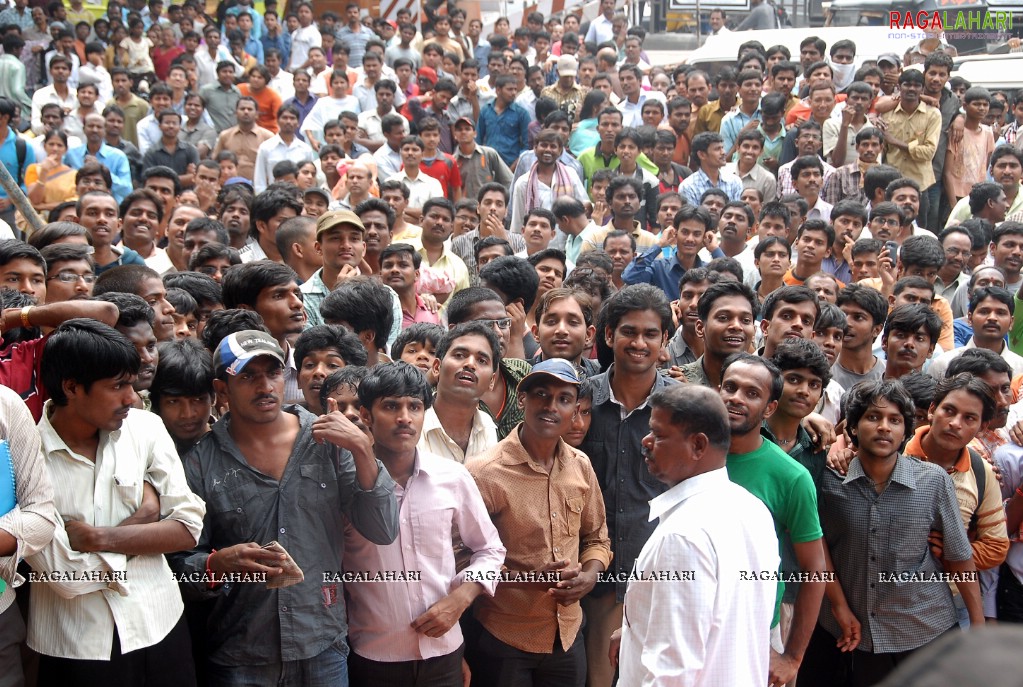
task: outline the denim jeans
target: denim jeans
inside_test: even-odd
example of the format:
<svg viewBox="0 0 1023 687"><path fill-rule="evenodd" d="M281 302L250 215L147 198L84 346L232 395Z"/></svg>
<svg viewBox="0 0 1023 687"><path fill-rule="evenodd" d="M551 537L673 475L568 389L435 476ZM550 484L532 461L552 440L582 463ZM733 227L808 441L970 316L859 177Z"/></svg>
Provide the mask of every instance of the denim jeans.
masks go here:
<svg viewBox="0 0 1023 687"><path fill-rule="evenodd" d="M226 666L210 664L208 672L208 687L348 687L347 645L332 646L317 656L303 660L260 665Z"/></svg>

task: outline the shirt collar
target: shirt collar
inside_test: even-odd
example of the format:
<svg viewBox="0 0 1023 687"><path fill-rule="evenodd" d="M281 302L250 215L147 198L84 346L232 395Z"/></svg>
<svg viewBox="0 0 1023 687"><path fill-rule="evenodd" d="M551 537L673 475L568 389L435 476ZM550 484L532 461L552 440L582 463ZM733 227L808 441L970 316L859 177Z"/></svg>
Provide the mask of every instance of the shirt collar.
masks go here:
<svg viewBox="0 0 1023 687"><path fill-rule="evenodd" d="M918 428L904 450L905 455L915 457L925 462L929 462L922 445L923 438L930 432L930 426L924 426ZM971 461L969 451L967 447L963 447L952 468L952 472L968 472L971 468Z"/></svg>
<svg viewBox="0 0 1023 687"><path fill-rule="evenodd" d="M895 466L891 474L891 481L900 483L908 488L916 489L916 479L910 464L913 459L901 454L897 457ZM857 456L849 465L847 477L843 480L843 484L847 484L857 479L862 478L869 482L871 481L864 471L861 463Z"/></svg>
<svg viewBox="0 0 1023 687"><path fill-rule="evenodd" d="M649 521L654 521L671 511L692 496L711 489L718 488L729 482L726 468L722 467L693 476L675 485L653 499L649 501L650 510Z"/></svg>

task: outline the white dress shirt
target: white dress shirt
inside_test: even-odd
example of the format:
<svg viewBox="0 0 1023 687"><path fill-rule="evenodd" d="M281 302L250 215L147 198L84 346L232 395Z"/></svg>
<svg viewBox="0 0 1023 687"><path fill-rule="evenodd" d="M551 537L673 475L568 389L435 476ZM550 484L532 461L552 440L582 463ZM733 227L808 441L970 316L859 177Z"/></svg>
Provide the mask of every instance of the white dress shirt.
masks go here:
<svg viewBox="0 0 1023 687"><path fill-rule="evenodd" d="M289 72L285 71L281 68L276 76L269 81L268 86L276 91L280 96L283 103L296 95L293 83L293 75Z"/></svg>
<svg viewBox="0 0 1023 687"><path fill-rule="evenodd" d="M384 143L386 140L382 131L382 119L384 115L380 115L375 106L371 109L364 109L358 116L358 126L365 133L365 137L371 141ZM405 117L401 117L404 132L407 136L410 130L408 121ZM386 114L400 114L392 107L391 111Z"/></svg>
<svg viewBox="0 0 1023 687"><path fill-rule="evenodd" d="M421 451L450 459L463 464L469 459L480 455L498 444L496 424L489 414L477 409L474 417L467 448L465 453L442 426L434 406L426 410L422 431L417 447Z"/></svg>
<svg viewBox="0 0 1023 687"><path fill-rule="evenodd" d="M58 523L52 542L28 560L35 572L95 575L100 579L71 580L63 579L34 585L28 625L28 646L45 655L82 660L109 660L115 627L123 654L151 646L163 640L180 619L183 609L180 591L163 554L131 555L109 552L81 553L72 549L63 523L72 519L98 527L114 527L141 507L144 481L150 483L160 495L160 517L181 522L197 543L202 529L206 504L190 490L174 444L158 415L132 408L118 431L100 431L95 463L71 450L50 423L53 401L47 401L38 426L45 460L54 485Z"/></svg>
<svg viewBox="0 0 1023 687"><path fill-rule="evenodd" d="M632 573L642 576L677 572L690 578L681 580L643 579L630 581L625 597L620 658L620 684L632 687L666 687L764 685L770 656L770 627L774 613L777 581L744 580L743 573L775 572L779 564L778 543L770 513L761 501L730 480L724 467L684 480L650 502L650 519L660 518L660 523L642 549Z"/></svg>
<svg viewBox="0 0 1023 687"><path fill-rule="evenodd" d="M386 179L387 180L399 180L409 188L410 194L407 207L421 209L427 200L444 196L444 191L439 181L420 170L415 181L408 177L404 169Z"/></svg>
<svg viewBox="0 0 1023 687"><path fill-rule="evenodd" d="M292 71L300 67L308 60L309 50L312 47L322 47L322 37L315 23L309 25L311 26L298 29L291 34L291 49L289 67Z"/></svg>
<svg viewBox="0 0 1023 687"><path fill-rule="evenodd" d="M448 655L457 650L464 640L457 621L442 637L432 638L412 630L411 623L462 583L467 575L495 577L491 580L479 580L488 595L493 595L497 585L496 574L501 570L506 552L474 480L461 464L419 450L413 472L405 486L395 485L394 495L398 503L399 534L393 543L383 546L369 542L346 522L344 547L345 567L349 573L419 573L419 579L385 583L344 581L348 602L349 640L352 650L363 658L383 662L412 661ZM469 566L458 573L452 542L455 536L473 553Z"/></svg>
<svg viewBox="0 0 1023 687"><path fill-rule="evenodd" d="M68 98L61 98L52 84L37 89L32 95L31 128L36 135L41 135L46 131L41 118L41 111L43 106L49 104L57 104L68 113L74 111L78 106L76 89L68 87Z"/></svg>
<svg viewBox="0 0 1023 687"><path fill-rule="evenodd" d="M298 164L316 159L311 146L307 143L295 137L290 144L285 143L279 134L275 134L274 136L260 144L257 150L254 175L254 189L256 193L261 193L274 179L272 170L277 163L288 160Z"/></svg>

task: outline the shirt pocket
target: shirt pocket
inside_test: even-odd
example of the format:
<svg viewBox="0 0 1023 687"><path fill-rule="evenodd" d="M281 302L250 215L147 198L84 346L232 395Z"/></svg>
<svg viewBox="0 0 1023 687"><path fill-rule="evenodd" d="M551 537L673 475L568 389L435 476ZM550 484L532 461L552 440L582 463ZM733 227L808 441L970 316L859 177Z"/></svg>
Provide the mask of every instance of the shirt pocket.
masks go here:
<svg viewBox="0 0 1023 687"><path fill-rule="evenodd" d="M566 534L569 536L578 536L581 528L581 517L586 501L586 496L578 496L574 497L566 498L566 516L567 530Z"/></svg>
<svg viewBox="0 0 1023 687"><path fill-rule="evenodd" d="M427 511L416 515L413 538L416 554L429 558L442 560L449 557L454 558L454 550L452 525L453 509L446 508Z"/></svg>
<svg viewBox="0 0 1023 687"><path fill-rule="evenodd" d="M318 510L327 505L337 493L337 480L336 473L325 465L300 465L300 493L299 502L302 507L311 510Z"/></svg>
<svg viewBox="0 0 1023 687"><path fill-rule="evenodd" d="M924 572L936 569L936 561L931 553L927 540L933 524L929 519L914 517L892 517L889 526L889 550L893 552L895 564L893 573L911 573L919 571Z"/></svg>
<svg viewBox="0 0 1023 687"><path fill-rule="evenodd" d="M113 479L114 481L114 493L118 502L121 504L132 514L141 506L142 498L143 484L141 478L137 475L121 475L115 474Z"/></svg>

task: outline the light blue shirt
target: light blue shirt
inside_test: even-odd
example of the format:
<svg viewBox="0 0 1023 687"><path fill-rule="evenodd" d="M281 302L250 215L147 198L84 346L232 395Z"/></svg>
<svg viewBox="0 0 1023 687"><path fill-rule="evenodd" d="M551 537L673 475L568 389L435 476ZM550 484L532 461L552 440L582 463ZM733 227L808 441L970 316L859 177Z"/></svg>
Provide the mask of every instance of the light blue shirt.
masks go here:
<svg viewBox="0 0 1023 687"><path fill-rule="evenodd" d="M751 117L737 109L725 115L721 123L720 134L724 142L724 149L726 153L732 148L740 131L752 120L762 120L762 115L759 106Z"/></svg>
<svg viewBox="0 0 1023 687"><path fill-rule="evenodd" d="M94 156L98 162L109 170L112 178L112 193L119 204L133 189L129 163L127 157L122 151L103 143L98 151ZM77 170L81 168L88 153L86 144L69 150L64 157L64 163Z"/></svg>
<svg viewBox="0 0 1023 687"><path fill-rule="evenodd" d="M719 182L715 185L701 168L697 170L680 184L679 191L688 203L694 206L699 206L702 195L711 188L717 188L723 190L731 201L738 201L742 192L742 183L738 176L719 170Z"/></svg>
<svg viewBox="0 0 1023 687"><path fill-rule="evenodd" d="M18 165L17 152L15 142L18 136L13 129L8 128L8 133L6 138L0 147L0 160L5 166L14 178L18 180L24 192L25 188L23 181L24 177L24 171L30 165L35 163L36 159L33 147L27 141L25 146L26 150L24 163L19 171ZM0 186L0 198L8 198L7 193Z"/></svg>

